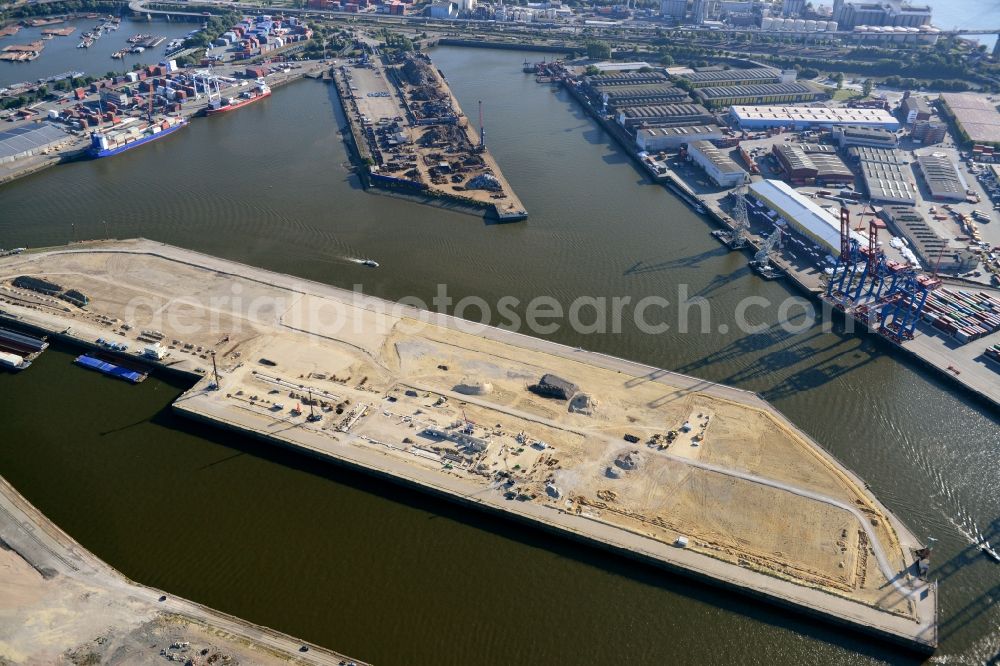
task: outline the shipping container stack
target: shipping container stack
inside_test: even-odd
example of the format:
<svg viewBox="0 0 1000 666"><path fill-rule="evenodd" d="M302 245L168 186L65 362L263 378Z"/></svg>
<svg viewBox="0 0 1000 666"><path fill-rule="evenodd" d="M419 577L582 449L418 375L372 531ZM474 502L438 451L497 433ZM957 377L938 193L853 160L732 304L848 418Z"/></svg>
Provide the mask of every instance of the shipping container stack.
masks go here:
<svg viewBox="0 0 1000 666"><path fill-rule="evenodd" d="M972 150L973 160L979 162L991 162L995 161L994 147L987 145L974 144Z"/></svg>
<svg viewBox="0 0 1000 666"><path fill-rule="evenodd" d="M924 319L938 329L952 336L963 345L1000 330L1000 299L985 292L957 291L946 289L938 289L930 294L924 308Z"/></svg>
<svg viewBox="0 0 1000 666"><path fill-rule="evenodd" d="M987 358L995 362L994 369L1000 371L1000 344L996 344L991 347L988 347L985 353Z"/></svg>

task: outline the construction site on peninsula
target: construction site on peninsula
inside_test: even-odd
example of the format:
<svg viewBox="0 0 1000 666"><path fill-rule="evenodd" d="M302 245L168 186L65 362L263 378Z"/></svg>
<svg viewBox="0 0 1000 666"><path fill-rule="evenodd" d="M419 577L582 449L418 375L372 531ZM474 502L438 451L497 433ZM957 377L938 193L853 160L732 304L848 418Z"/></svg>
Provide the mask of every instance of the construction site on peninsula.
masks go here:
<svg viewBox="0 0 1000 666"><path fill-rule="evenodd" d="M847 469L756 394L491 327L471 323L146 240L130 240L67 246L0 259L0 324L47 332L86 346L108 337L119 342L121 358L172 368L200 378L173 406L179 413L415 487L744 592L925 651L937 645L937 589L922 577L923 544ZM13 285L25 275L86 295L83 306Z"/></svg>

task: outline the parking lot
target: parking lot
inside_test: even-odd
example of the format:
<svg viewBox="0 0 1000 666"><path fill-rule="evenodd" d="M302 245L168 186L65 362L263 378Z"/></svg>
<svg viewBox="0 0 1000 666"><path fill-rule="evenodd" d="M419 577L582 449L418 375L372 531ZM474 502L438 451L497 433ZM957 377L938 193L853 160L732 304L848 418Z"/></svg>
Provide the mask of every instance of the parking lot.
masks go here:
<svg viewBox="0 0 1000 666"><path fill-rule="evenodd" d="M350 77L349 83L363 121L367 119L372 123L377 123L384 118L390 119L405 116L404 111L400 102L395 96L389 83L386 79L381 68L373 68L369 66L356 66L347 68Z"/></svg>

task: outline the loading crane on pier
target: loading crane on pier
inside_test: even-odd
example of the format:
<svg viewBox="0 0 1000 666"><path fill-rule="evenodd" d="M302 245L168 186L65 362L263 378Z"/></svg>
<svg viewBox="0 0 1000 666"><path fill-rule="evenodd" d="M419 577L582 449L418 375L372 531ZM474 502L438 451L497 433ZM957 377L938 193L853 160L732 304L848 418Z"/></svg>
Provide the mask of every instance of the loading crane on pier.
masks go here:
<svg viewBox="0 0 1000 666"><path fill-rule="evenodd" d="M485 151L486 147L486 137L483 119L483 103L480 99L478 104L479 108L479 143L478 148L479 152Z"/></svg>
<svg viewBox="0 0 1000 666"><path fill-rule="evenodd" d="M780 227L775 227L774 231L767 237L754 257L749 263L750 267L762 277L769 280L777 278L781 276L781 271L770 263L770 256L779 243L783 232Z"/></svg>
<svg viewBox="0 0 1000 666"><path fill-rule="evenodd" d="M720 230L713 232L713 235L724 243L731 249L735 250L742 249L746 244L748 231L750 227L746 197L749 192L745 181L731 192L733 199L733 219L734 225L732 230Z"/></svg>
<svg viewBox="0 0 1000 666"><path fill-rule="evenodd" d="M907 265L887 260L878 243L879 232L885 225L873 215L868 222L868 241L865 247L850 234L850 212L845 208L840 209L840 230L841 252L827 286L825 298L837 308L863 322L872 330L897 343L912 339L929 292L941 285L936 278L921 275Z"/></svg>
<svg viewBox="0 0 1000 666"><path fill-rule="evenodd" d="M920 318L925 301L930 291L940 285L939 280L918 274L910 269L896 284L888 296L889 302L884 309L881 325L879 331L887 337L898 342L913 338L916 325Z"/></svg>
<svg viewBox="0 0 1000 666"><path fill-rule="evenodd" d="M827 286L826 296L840 309L845 310L851 309L851 304L846 292L854 282L858 264L860 260L860 245L857 240L850 235L850 212L845 206L840 208L840 253Z"/></svg>
<svg viewBox="0 0 1000 666"><path fill-rule="evenodd" d="M221 104L221 91L218 77L209 70L202 69L195 72L193 76L196 98L200 98L198 91L198 84L201 83L201 88L208 99L207 108L218 108Z"/></svg>

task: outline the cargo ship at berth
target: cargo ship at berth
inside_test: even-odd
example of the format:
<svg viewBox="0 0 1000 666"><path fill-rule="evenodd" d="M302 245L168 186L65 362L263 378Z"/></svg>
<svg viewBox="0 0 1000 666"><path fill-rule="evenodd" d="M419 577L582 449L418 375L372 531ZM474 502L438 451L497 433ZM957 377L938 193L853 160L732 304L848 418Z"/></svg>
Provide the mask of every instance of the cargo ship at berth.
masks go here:
<svg viewBox="0 0 1000 666"><path fill-rule="evenodd" d="M238 109L263 99L271 95L271 90L263 80L259 79L256 85L252 90L244 92L238 97L232 98L213 100L205 110L205 114L208 116L219 114Z"/></svg>
<svg viewBox="0 0 1000 666"><path fill-rule="evenodd" d="M91 145L88 151L91 156L97 158L109 157L165 137L187 125L187 120L182 118L166 117L151 123L116 128L107 132L91 132Z"/></svg>

